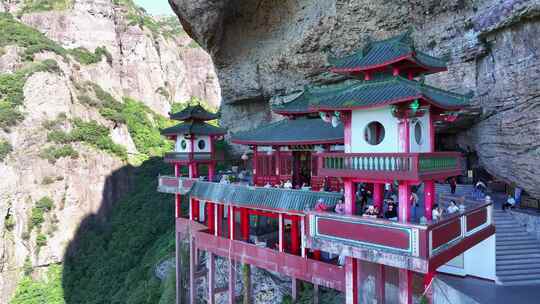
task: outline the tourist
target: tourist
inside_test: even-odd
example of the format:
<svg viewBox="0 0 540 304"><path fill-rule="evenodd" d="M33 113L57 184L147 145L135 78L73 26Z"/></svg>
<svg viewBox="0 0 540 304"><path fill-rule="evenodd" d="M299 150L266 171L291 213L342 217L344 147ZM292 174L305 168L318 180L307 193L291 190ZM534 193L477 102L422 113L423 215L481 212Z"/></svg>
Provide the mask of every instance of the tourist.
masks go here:
<svg viewBox="0 0 540 304"><path fill-rule="evenodd" d="M345 204L344 204L342 199L340 199L336 205L335 208L335 212L339 214L345 214Z"/></svg>
<svg viewBox="0 0 540 304"><path fill-rule="evenodd" d="M487 191L487 187L485 183L479 180L476 184L474 189L475 191L474 199L480 199L484 198Z"/></svg>
<svg viewBox="0 0 540 304"><path fill-rule="evenodd" d="M455 213L459 211L459 208L454 200L451 200L450 203L449 207L447 209L448 213L451 214Z"/></svg>
<svg viewBox="0 0 540 304"><path fill-rule="evenodd" d="M292 182L289 180L287 180L283 186L283 188L288 189L292 189L293 187Z"/></svg>
<svg viewBox="0 0 540 304"><path fill-rule="evenodd" d="M264 186L264 188L272 188L272 186L268 181Z"/></svg>
<svg viewBox="0 0 540 304"><path fill-rule="evenodd" d="M514 198L512 196L508 196L507 200L502 206L503 211L504 211L508 208L514 209L515 207L516 202Z"/></svg>
<svg viewBox="0 0 540 304"><path fill-rule="evenodd" d="M451 177L450 179L449 177L449 181L451 192L451 194L455 194L457 185L457 182L455 177Z"/></svg>
<svg viewBox="0 0 540 304"><path fill-rule="evenodd" d="M444 211L444 209L437 204L435 204L433 209L432 212L432 220L435 221L436 221L442 218Z"/></svg>
<svg viewBox="0 0 540 304"><path fill-rule="evenodd" d="M412 218L415 219L416 219L417 215L417 207L419 206L418 202L419 200L418 196L415 192L411 192L410 201L411 206L412 208L411 212L412 214Z"/></svg>
<svg viewBox="0 0 540 304"><path fill-rule="evenodd" d="M385 218L392 221L397 221L398 217L397 211L394 203L393 202L389 202L387 209L387 210L384 214L384 218Z"/></svg>
<svg viewBox="0 0 540 304"><path fill-rule="evenodd" d="M362 216L365 217L376 218L378 214L378 213L374 206L373 205L369 205L367 209Z"/></svg>
<svg viewBox="0 0 540 304"><path fill-rule="evenodd" d="M392 193L392 187L390 183L385 183L384 188L385 192L384 194L384 198L389 198Z"/></svg>
<svg viewBox="0 0 540 304"><path fill-rule="evenodd" d="M514 195L515 205L518 206L520 205L521 201L522 193L523 189L519 187L516 186L515 188Z"/></svg>
<svg viewBox="0 0 540 304"><path fill-rule="evenodd" d="M327 206L325 204L323 199L321 198L319 198L315 206L315 211L322 212L327 211Z"/></svg>

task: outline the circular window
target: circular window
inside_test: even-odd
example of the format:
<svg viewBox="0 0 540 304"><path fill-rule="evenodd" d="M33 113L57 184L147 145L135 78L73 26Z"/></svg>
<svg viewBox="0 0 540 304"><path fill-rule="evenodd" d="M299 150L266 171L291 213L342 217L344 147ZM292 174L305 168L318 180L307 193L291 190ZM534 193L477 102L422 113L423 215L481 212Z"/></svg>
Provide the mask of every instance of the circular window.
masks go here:
<svg viewBox="0 0 540 304"><path fill-rule="evenodd" d="M381 143L384 139L385 135L385 131L384 126L379 122L376 121L369 123L366 127L364 131L364 138L367 143L371 145L377 145Z"/></svg>
<svg viewBox="0 0 540 304"><path fill-rule="evenodd" d="M180 145L182 150L186 150L187 146L187 143L185 139L182 139Z"/></svg>
<svg viewBox="0 0 540 304"><path fill-rule="evenodd" d="M423 140L422 135L422 126L420 122L419 121L415 123L414 132L414 134L415 140L418 145L422 145Z"/></svg>
<svg viewBox="0 0 540 304"><path fill-rule="evenodd" d="M204 150L206 146L206 142L205 141L201 139L201 140L198 141L198 146L199 150Z"/></svg>

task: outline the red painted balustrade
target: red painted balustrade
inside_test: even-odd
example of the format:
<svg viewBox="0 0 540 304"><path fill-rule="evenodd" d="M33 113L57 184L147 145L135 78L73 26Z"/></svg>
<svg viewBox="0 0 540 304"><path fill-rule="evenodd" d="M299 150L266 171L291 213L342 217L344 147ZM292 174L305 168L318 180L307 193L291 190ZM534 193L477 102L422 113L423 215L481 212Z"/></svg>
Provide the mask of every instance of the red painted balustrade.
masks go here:
<svg viewBox="0 0 540 304"><path fill-rule="evenodd" d="M320 154L318 167L318 175L323 176L346 177L368 180L389 180L420 181L426 179L443 179L450 176L461 175L461 165L462 159L460 153L456 152L435 152L433 153L324 153Z"/></svg>
<svg viewBox="0 0 540 304"><path fill-rule="evenodd" d="M458 214L449 216L443 220L422 225L367 218L356 216L346 216L333 213L315 212L308 212L307 229L307 248L326 251L336 254L347 251L348 255L360 259L400 268L404 268L424 273L437 268L475 245L491 236L495 231L491 218L491 204L480 204L475 207Z"/></svg>

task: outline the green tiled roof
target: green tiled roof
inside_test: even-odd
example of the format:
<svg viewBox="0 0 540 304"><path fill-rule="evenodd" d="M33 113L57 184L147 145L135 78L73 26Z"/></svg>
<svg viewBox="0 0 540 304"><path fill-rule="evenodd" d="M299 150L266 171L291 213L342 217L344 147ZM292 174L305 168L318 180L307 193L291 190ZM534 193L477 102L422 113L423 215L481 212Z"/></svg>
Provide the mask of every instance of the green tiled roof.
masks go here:
<svg viewBox="0 0 540 304"><path fill-rule="evenodd" d="M320 192L272 188L250 187L242 185L216 183L197 181L191 189L190 194L191 196L201 200L237 205L244 205L253 208L271 210L282 210L303 211L313 209L321 197L325 205L331 207L335 206L343 194L332 192Z"/></svg>
<svg viewBox="0 0 540 304"><path fill-rule="evenodd" d="M242 144L267 145L294 145L326 143L343 143L344 132L342 124L334 128L328 123L326 123L319 118L299 118L295 119L286 119L276 122L248 131L236 133L232 137L232 142Z"/></svg>
<svg viewBox="0 0 540 304"><path fill-rule="evenodd" d="M354 81L349 81L343 84L319 87L308 88L294 100L289 104L307 105L307 110L313 111L322 110L333 110L353 108L367 108L408 101L420 98L425 99L437 107L447 110L451 110L460 108L467 104L470 99L466 96L445 91L419 82L413 81L400 77L390 76L379 80L363 81L358 80Z"/></svg>
<svg viewBox="0 0 540 304"><path fill-rule="evenodd" d="M172 127L167 128L161 131L161 135L171 135L184 134L205 135L222 135L226 133L225 129L213 126L209 124L199 121L187 121Z"/></svg>
<svg viewBox="0 0 540 304"><path fill-rule="evenodd" d="M193 106L189 106L183 110L179 112L170 115L171 119L183 121L186 120L200 120L204 121L216 119L219 117L217 114L214 114L207 111L200 105Z"/></svg>
<svg viewBox="0 0 540 304"><path fill-rule="evenodd" d="M388 39L368 43L365 47L360 49L354 53L340 58L329 58L329 62L332 66L332 70L337 72L345 70L366 70L397 61L406 56L410 56L410 59L420 65L428 68L432 68L437 70L446 69L446 62L439 58L434 57L422 52L415 50L414 44L410 36L410 32L406 32Z"/></svg>

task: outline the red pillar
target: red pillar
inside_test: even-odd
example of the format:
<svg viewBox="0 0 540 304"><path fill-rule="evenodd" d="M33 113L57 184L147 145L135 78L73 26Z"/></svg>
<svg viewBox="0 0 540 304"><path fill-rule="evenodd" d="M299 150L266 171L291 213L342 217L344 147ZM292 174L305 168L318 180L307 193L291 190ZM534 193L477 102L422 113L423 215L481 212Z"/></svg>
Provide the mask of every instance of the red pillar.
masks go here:
<svg viewBox="0 0 540 304"><path fill-rule="evenodd" d="M257 173L258 167L258 150L256 145L253 149L253 184L257 185L257 177L258 171Z"/></svg>
<svg viewBox="0 0 540 304"><path fill-rule="evenodd" d="M231 205L230 207L229 205L229 238L232 240L234 240L235 232L235 207Z"/></svg>
<svg viewBox="0 0 540 304"><path fill-rule="evenodd" d="M216 164L213 162L208 164L208 181L214 181L215 173L215 168Z"/></svg>
<svg viewBox="0 0 540 304"><path fill-rule="evenodd" d="M176 194L175 197L175 216L176 218L180 218L181 216L181 204L182 196L180 194Z"/></svg>
<svg viewBox="0 0 540 304"><path fill-rule="evenodd" d="M375 284L376 286L376 293L378 302L376 303L384 304L385 302L385 284L386 280L385 271L385 265L381 264L378 265L377 274L377 279Z"/></svg>
<svg viewBox="0 0 540 304"><path fill-rule="evenodd" d="M399 138L400 148L403 153L409 153L410 151L410 132L409 119L405 118L400 121L399 128Z"/></svg>
<svg viewBox="0 0 540 304"><path fill-rule="evenodd" d="M218 205L217 206L217 235L220 236L223 234L223 221L224 209L224 205L220 204Z"/></svg>
<svg viewBox="0 0 540 304"><path fill-rule="evenodd" d="M382 211L384 195L384 185L380 183L374 183L373 188L373 198L374 206L378 208L379 208L380 211Z"/></svg>
<svg viewBox="0 0 540 304"><path fill-rule="evenodd" d="M321 251L319 250L314 250L313 253L313 259L317 260L321 260Z"/></svg>
<svg viewBox="0 0 540 304"><path fill-rule="evenodd" d="M199 202L198 200L192 198L191 201L191 220L198 221L200 217Z"/></svg>
<svg viewBox="0 0 540 304"><path fill-rule="evenodd" d="M291 242L291 253L295 255L299 255L300 253L300 239L299 230L298 226L299 222L298 216L291 216L291 228L290 232Z"/></svg>
<svg viewBox="0 0 540 304"><path fill-rule="evenodd" d="M356 259L351 257L346 257L345 262L345 269L346 283L345 287L346 291L345 293L346 297L346 304L358 304L358 263Z"/></svg>
<svg viewBox="0 0 540 304"><path fill-rule="evenodd" d="M432 281L434 280L435 276L435 272L429 272L424 275L424 291L425 296L427 299L429 304L433 304L433 286Z"/></svg>
<svg viewBox="0 0 540 304"><path fill-rule="evenodd" d="M424 184L424 204L425 216L428 220L432 220L432 210L435 200L435 185L434 181L425 181Z"/></svg>
<svg viewBox="0 0 540 304"><path fill-rule="evenodd" d="M400 222L405 222L409 221L410 217L410 203L411 189L410 185L406 182L400 182L398 187L399 195L398 194L399 199L399 203L398 218Z"/></svg>
<svg viewBox="0 0 540 304"><path fill-rule="evenodd" d="M197 178L199 177L198 168L198 164L194 162L191 162L188 167L189 171L189 178Z"/></svg>
<svg viewBox="0 0 540 304"><path fill-rule="evenodd" d="M210 202L207 202L206 205L206 220L208 229L211 234L213 234L215 231L215 219L214 208L214 204Z"/></svg>
<svg viewBox="0 0 540 304"><path fill-rule="evenodd" d="M175 176L178 177L179 177L181 172L180 168L180 164L178 163L174 163Z"/></svg>
<svg viewBox="0 0 540 304"><path fill-rule="evenodd" d="M241 236L242 240L247 241L249 240L249 217L248 210L245 208L241 208L240 213L241 211Z"/></svg>
<svg viewBox="0 0 540 304"><path fill-rule="evenodd" d="M355 214L356 212L356 184L351 181L352 180L345 180L344 183L345 211L346 214Z"/></svg>
<svg viewBox="0 0 540 304"><path fill-rule="evenodd" d="M412 271L405 269L399 269L399 285L398 302L401 304L411 304L412 302Z"/></svg>

